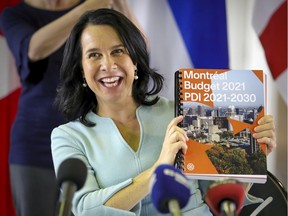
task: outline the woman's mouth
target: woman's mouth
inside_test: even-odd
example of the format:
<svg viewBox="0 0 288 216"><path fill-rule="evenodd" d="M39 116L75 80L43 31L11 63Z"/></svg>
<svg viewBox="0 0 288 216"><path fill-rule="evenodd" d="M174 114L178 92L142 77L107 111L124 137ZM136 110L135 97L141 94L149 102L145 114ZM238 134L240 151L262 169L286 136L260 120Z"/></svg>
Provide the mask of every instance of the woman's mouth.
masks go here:
<svg viewBox="0 0 288 216"><path fill-rule="evenodd" d="M119 85L122 79L121 77L106 77L108 78L104 78L100 80L101 84L106 87L108 88L115 87Z"/></svg>

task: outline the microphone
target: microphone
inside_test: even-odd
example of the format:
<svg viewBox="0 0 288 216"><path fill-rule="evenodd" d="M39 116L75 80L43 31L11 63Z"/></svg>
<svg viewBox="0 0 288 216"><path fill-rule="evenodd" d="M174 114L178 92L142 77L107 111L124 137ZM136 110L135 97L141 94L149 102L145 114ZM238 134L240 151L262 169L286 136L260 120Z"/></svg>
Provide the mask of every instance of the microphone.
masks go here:
<svg viewBox="0 0 288 216"><path fill-rule="evenodd" d="M240 212L244 202L245 194L244 188L242 184L235 180L229 179L225 180L216 181L208 187L205 197L205 200L207 204L210 208L212 212L216 216L237 216Z"/></svg>
<svg viewBox="0 0 288 216"><path fill-rule="evenodd" d="M87 168L83 161L79 159L75 158L70 158L65 160L60 164L57 175L57 180L59 187L61 187L62 192L61 192L58 204L58 216L70 216L71 214L72 200L75 192L81 188L84 184L86 180L87 174Z"/></svg>
<svg viewBox="0 0 288 216"><path fill-rule="evenodd" d="M165 164L166 165L161 165L157 167L153 175L150 183L151 193L151 198L155 208L162 213L170 213L174 216L178 216L182 215L180 211L187 204L190 197L190 190L189 183L187 177L182 174L180 170L171 165Z"/></svg>

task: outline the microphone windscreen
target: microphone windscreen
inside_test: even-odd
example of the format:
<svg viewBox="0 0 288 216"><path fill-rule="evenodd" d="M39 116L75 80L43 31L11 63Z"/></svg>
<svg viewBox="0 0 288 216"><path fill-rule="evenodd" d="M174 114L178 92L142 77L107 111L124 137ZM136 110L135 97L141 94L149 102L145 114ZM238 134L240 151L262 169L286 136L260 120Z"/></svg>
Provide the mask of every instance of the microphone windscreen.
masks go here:
<svg viewBox="0 0 288 216"><path fill-rule="evenodd" d="M157 167L155 171L151 180L151 198L154 205L157 210L162 213L168 213L169 211L168 202L173 199L178 201L180 209L181 209L187 204L190 197L190 190L189 183L187 177L182 174L180 170L176 168L171 165L161 165Z"/></svg>
<svg viewBox="0 0 288 216"><path fill-rule="evenodd" d="M233 202L236 206L236 213L240 212L244 202L245 197L245 193L243 185L241 183L230 181L220 181L211 185L207 190L205 197L205 201L211 210L215 215L221 215L221 203L224 201L229 201Z"/></svg>
<svg viewBox="0 0 288 216"><path fill-rule="evenodd" d="M86 180L87 174L87 168L83 161L79 159L75 158L69 158L65 160L60 164L57 174L57 181L59 186L61 187L62 183L67 181L72 182L77 186L77 190L79 190L84 184Z"/></svg>

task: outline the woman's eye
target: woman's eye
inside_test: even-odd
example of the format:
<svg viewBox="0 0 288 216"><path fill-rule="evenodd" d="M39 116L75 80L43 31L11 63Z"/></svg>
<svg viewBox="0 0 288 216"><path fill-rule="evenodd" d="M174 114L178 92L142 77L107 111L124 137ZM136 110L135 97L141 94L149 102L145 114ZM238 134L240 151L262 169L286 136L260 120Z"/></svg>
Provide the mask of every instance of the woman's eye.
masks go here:
<svg viewBox="0 0 288 216"><path fill-rule="evenodd" d="M100 56L100 54L98 53L90 53L88 56L88 58L99 58Z"/></svg>
<svg viewBox="0 0 288 216"><path fill-rule="evenodd" d="M112 53L112 54L119 55L123 54L124 50L123 52L123 49L115 49L117 50L113 50Z"/></svg>

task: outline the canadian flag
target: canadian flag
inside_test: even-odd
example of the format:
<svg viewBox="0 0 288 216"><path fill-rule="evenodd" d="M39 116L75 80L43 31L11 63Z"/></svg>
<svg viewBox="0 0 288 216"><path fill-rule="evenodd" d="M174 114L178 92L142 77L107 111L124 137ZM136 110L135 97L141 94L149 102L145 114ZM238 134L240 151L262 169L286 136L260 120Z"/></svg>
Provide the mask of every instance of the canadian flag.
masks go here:
<svg viewBox="0 0 288 216"><path fill-rule="evenodd" d="M0 69L1 67L0 76L0 142L1 147L0 156L0 171L1 175L0 182L0 203L1 215L12 216L16 215L14 210L10 186L9 173L8 159L10 142L10 129L14 119L17 110L18 98L21 90L16 68L13 57L9 50L5 38L0 30ZM5 7L13 5L21 1L19 0L8 0L0 2L0 14Z"/></svg>
<svg viewBox="0 0 288 216"><path fill-rule="evenodd" d="M287 104L287 39L287 0L256 0L254 5L253 24L255 30L258 35L264 50L266 58L269 68L278 88L279 92Z"/></svg>

